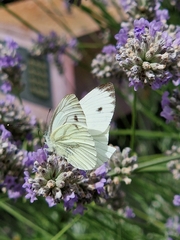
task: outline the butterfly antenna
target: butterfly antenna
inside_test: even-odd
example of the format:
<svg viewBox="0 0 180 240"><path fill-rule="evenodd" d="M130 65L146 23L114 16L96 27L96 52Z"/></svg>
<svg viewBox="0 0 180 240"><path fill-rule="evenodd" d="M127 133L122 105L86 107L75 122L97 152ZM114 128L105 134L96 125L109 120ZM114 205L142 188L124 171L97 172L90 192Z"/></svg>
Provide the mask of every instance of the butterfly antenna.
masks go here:
<svg viewBox="0 0 180 240"><path fill-rule="evenodd" d="M45 125L45 129L47 129L47 127L48 123L47 125L48 121L49 115L52 109L50 108L49 107L48 113L46 117Z"/></svg>
<svg viewBox="0 0 180 240"><path fill-rule="evenodd" d="M45 126L43 128L43 132L45 132L47 128L47 124L49 116L50 113L52 109L49 109L48 112L47 117L46 115ZM39 139L41 139L40 141L41 147L42 149L44 144L43 142L42 144L42 138L43 139L41 135L41 130L39 127L38 132Z"/></svg>

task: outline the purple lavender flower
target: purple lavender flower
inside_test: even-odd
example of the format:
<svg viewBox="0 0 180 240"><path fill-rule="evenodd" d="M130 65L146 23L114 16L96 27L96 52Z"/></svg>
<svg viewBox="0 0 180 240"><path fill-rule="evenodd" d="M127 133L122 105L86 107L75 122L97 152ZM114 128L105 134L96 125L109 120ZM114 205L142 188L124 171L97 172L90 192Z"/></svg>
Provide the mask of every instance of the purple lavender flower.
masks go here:
<svg viewBox="0 0 180 240"><path fill-rule="evenodd" d="M166 32L164 31L162 22L160 21L158 21L154 20L150 22L148 28L149 26L149 33L151 37L156 37L156 34L158 34L158 32L163 31L162 34L162 38L164 38L164 34L166 34ZM140 18L139 22L141 20ZM168 35L167 36L168 38ZM170 39L170 36L169 37ZM167 48L167 45L166 46Z"/></svg>
<svg viewBox="0 0 180 240"><path fill-rule="evenodd" d="M84 211L88 209L86 208L81 204L78 204L76 208L73 212L73 214L76 214L74 215L78 214L83 215Z"/></svg>
<svg viewBox="0 0 180 240"><path fill-rule="evenodd" d="M120 29L119 33L114 36L117 41L117 48L118 50L120 46L124 46L126 44L128 37L128 33L130 29L130 27L126 26L122 26L122 25L121 23L122 28Z"/></svg>
<svg viewBox="0 0 180 240"><path fill-rule="evenodd" d="M56 205L56 204L53 198L49 196L48 196L44 199L46 199L46 203L47 202L49 207L52 207ZM38 198L34 199L37 200L37 199Z"/></svg>
<svg viewBox="0 0 180 240"><path fill-rule="evenodd" d="M12 93L17 95L23 90L24 86L22 82L21 81L21 76L24 69L24 67L21 56L17 53L17 49L18 47L17 43L12 40L13 39L8 38L6 41L4 46L1 45L0 50L0 73L2 74L1 79L2 81L5 85L1 87L1 90L5 92L5 93L8 91L12 91ZM7 84L10 84L11 89L9 88L7 88Z"/></svg>
<svg viewBox="0 0 180 240"><path fill-rule="evenodd" d="M78 200L78 198L73 191L71 194L67 194L64 198L63 200L64 202L64 206L66 210L72 209L74 205Z"/></svg>
<svg viewBox="0 0 180 240"><path fill-rule="evenodd" d="M173 113L172 109L168 106L164 106L163 109L163 110L160 114L160 116L164 117L167 121L166 122L168 123L173 120L173 115L172 117Z"/></svg>
<svg viewBox="0 0 180 240"><path fill-rule="evenodd" d="M36 194L33 190L32 188L32 184L28 182L30 181L29 180L30 176L28 171L25 171L24 173L25 177L24 178L25 182L22 186L24 189L25 187L26 193L27 193L25 197L26 199L30 199L31 204L32 203L36 200L37 200Z"/></svg>
<svg viewBox="0 0 180 240"><path fill-rule="evenodd" d="M72 39L68 42L68 46L71 48L76 48L78 44L78 40L75 38Z"/></svg>
<svg viewBox="0 0 180 240"><path fill-rule="evenodd" d="M134 23L134 33L136 38L138 39L142 38L140 37L145 33L145 29L147 26L147 28L149 27L149 23L146 19L142 18L138 20L135 20Z"/></svg>
<svg viewBox="0 0 180 240"><path fill-rule="evenodd" d="M111 54L116 53L116 47L114 45L110 44L108 45L103 47L102 52L103 53L107 54Z"/></svg>
<svg viewBox="0 0 180 240"><path fill-rule="evenodd" d="M25 171L25 182L23 186L27 193L26 198L32 202L36 200L38 196L43 196L46 200L50 207L62 201L64 202L64 206L65 210L71 210L75 213L79 213L82 214L85 208L84 205L93 201L99 201L99 197L105 195L106 174L108 170L106 163L102 166L95 170L85 172L75 168L68 163L63 157L57 156L53 154L48 153L46 149L39 149L38 151L30 154L27 154L26 157L34 159L34 164L32 177L29 172ZM26 165L29 160L25 159L27 160L24 161Z"/></svg>
<svg viewBox="0 0 180 240"><path fill-rule="evenodd" d="M104 192L104 186L106 182L106 179L104 178L102 178L99 182L95 183L95 189L97 190L98 194L100 194Z"/></svg>
<svg viewBox="0 0 180 240"><path fill-rule="evenodd" d="M175 195L173 200L173 204L176 206L180 206L180 195Z"/></svg>
<svg viewBox="0 0 180 240"><path fill-rule="evenodd" d="M6 94L12 91L12 87L10 83L11 82L6 81L4 82L3 82L0 88L2 92Z"/></svg>
<svg viewBox="0 0 180 240"><path fill-rule="evenodd" d="M38 35L38 37L36 41L32 41L34 42L34 45L32 49L31 54L37 56L45 56L49 54L51 54L60 73L62 73L63 69L62 68L62 63L61 59L63 54L69 53L69 51L72 52L73 60L75 60L77 62L78 59L79 61L80 55L77 49L77 39L72 39L68 42L66 38L62 37L59 36L56 32L52 31L48 36Z"/></svg>
<svg viewBox="0 0 180 240"><path fill-rule="evenodd" d="M2 140L5 140L11 137L11 133L5 128L3 124L0 125L1 136Z"/></svg>
<svg viewBox="0 0 180 240"><path fill-rule="evenodd" d="M166 93L165 91L162 97L161 105L163 110L160 114L160 116L164 117L167 121L167 123L168 123L173 120L173 115L172 117L173 113L173 110L170 108L169 103L170 105L170 101L168 97L169 95L169 94L166 90Z"/></svg>
<svg viewBox="0 0 180 240"><path fill-rule="evenodd" d="M0 153L1 151L0 160L0 166L1 170L0 175L0 184L5 188L9 198L18 198L24 195L25 191L22 187L23 183L23 172L25 167L23 163L23 159L25 156L25 152L21 150L18 149L16 145L12 142L12 136L10 132L3 126L5 125L0 125ZM29 167L32 168L32 165L29 164Z"/></svg>
<svg viewBox="0 0 180 240"><path fill-rule="evenodd" d="M10 38L6 38L6 43L7 47L11 50L14 50L18 48L18 44L12 39Z"/></svg>
<svg viewBox="0 0 180 240"><path fill-rule="evenodd" d="M158 14L157 13L160 7L160 4L161 0L147 0L143 1L139 0L120 0L120 2L124 10L128 15L128 18L130 22L133 22L134 19L139 19L143 17L148 18L146 19L150 21L154 19L155 19Z"/></svg>
<svg viewBox="0 0 180 240"><path fill-rule="evenodd" d="M38 34L37 41L38 43L42 44L45 40L45 36L41 35L43 34Z"/></svg>
<svg viewBox="0 0 180 240"><path fill-rule="evenodd" d="M118 52L116 55L116 60L119 62L120 70L125 72L129 80L129 86L133 86L135 91L149 84L153 90L159 89L163 85L167 84L171 80L177 81L179 78L179 61L178 57L180 53L180 50L177 46L177 41L174 34L170 34L166 31L166 27L159 21L155 21L149 22L145 19L142 18L134 21L134 28L129 31L128 36L127 42L123 47L123 45L118 48Z"/></svg>
<svg viewBox="0 0 180 240"><path fill-rule="evenodd" d="M158 9L156 12L156 20L159 21L165 21L169 19L169 13L167 9L163 9L163 10Z"/></svg>
<svg viewBox="0 0 180 240"><path fill-rule="evenodd" d="M3 183L4 187L7 189L8 197L11 198L16 199L24 195L24 189L22 188L22 184L23 183L19 182L19 178L16 176L10 176L6 175L6 176Z"/></svg>
<svg viewBox="0 0 180 240"><path fill-rule="evenodd" d="M179 121L180 123L180 111L178 105L179 107L180 101L180 92L176 89L174 89L172 95L173 96L169 96L169 94L170 93L166 92L163 94L161 103L163 111L160 114L161 116L165 118L167 123L174 121L176 125L178 127L180 126Z"/></svg>
<svg viewBox="0 0 180 240"><path fill-rule="evenodd" d="M126 207L125 210L125 214L126 218L134 218L135 216L135 215L132 208L128 207Z"/></svg>
<svg viewBox="0 0 180 240"><path fill-rule="evenodd" d="M103 164L94 171L96 172L94 172L96 176L99 176L104 178L106 175L108 171L108 163L105 163Z"/></svg>

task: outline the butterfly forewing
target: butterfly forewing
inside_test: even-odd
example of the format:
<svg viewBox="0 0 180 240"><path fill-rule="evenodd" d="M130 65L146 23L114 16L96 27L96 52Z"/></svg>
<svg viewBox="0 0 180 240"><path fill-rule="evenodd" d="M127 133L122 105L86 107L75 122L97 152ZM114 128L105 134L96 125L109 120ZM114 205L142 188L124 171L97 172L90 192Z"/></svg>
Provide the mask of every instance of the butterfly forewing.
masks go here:
<svg viewBox="0 0 180 240"><path fill-rule="evenodd" d="M65 125L61 126L54 131L50 136L50 140L53 144L54 147L57 154L66 158L69 163L73 165L73 166L83 170L90 170L94 168L96 166L97 162L97 154L94 141L92 137L89 133L87 129L79 125L73 124L63 124Z"/></svg>
<svg viewBox="0 0 180 240"><path fill-rule="evenodd" d="M112 83L108 83L100 86L94 89L89 93L82 99L80 101L81 106L86 117L86 120L87 126L90 131L90 133L95 135L99 133L97 132L102 132L106 131L106 130L109 125L113 115L115 106L115 92L114 87Z"/></svg>
<svg viewBox="0 0 180 240"><path fill-rule="evenodd" d="M78 124L84 126L82 127L86 127L86 118L83 111L77 98L74 94L72 94L65 97L64 97L55 110L52 119L50 123L49 134L54 131L60 126L66 124L64 123Z"/></svg>

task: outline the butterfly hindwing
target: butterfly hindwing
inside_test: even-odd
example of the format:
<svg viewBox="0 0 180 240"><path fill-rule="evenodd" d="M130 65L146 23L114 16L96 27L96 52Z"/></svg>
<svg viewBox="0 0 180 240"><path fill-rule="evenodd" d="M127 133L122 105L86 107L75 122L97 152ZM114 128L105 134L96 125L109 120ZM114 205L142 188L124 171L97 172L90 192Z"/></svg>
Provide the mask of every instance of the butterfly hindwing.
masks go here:
<svg viewBox="0 0 180 240"><path fill-rule="evenodd" d="M88 170L92 169L96 166L97 160L97 154L94 141L92 137L89 133L87 129L79 125L73 124L64 124L55 130L50 136L50 140L54 147L57 154L66 158L69 163L73 165L73 166L83 170Z"/></svg>
<svg viewBox="0 0 180 240"><path fill-rule="evenodd" d="M86 121L88 129L89 129L91 134L95 135L99 132L105 132L109 125L113 115L115 106L115 92L114 87L112 83L108 83L108 84L101 85L90 92L83 98L79 101L84 113L86 117Z"/></svg>
<svg viewBox="0 0 180 240"><path fill-rule="evenodd" d="M108 127L105 132L101 133L102 134L92 136L95 144L95 146L97 153L97 160L96 167L98 167L102 165L103 163L108 161L108 159L110 159L112 155L116 150L114 147L108 146L109 134L109 127Z"/></svg>

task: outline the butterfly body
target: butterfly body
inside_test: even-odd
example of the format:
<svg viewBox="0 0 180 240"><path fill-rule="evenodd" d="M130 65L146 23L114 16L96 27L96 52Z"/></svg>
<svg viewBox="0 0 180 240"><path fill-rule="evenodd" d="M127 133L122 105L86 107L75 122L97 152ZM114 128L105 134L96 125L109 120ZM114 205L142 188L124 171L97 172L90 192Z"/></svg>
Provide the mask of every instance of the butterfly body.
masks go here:
<svg viewBox="0 0 180 240"><path fill-rule="evenodd" d="M57 155L65 157L70 164L77 168L84 170L90 170L101 165L109 159L114 152L115 148L108 146L109 132L109 125L114 112L115 102L115 96L113 84L109 83L109 84L102 85L94 89L79 101L74 94L68 95L64 98L62 100L57 107L52 117L46 138L46 142L50 151L54 151Z"/></svg>

